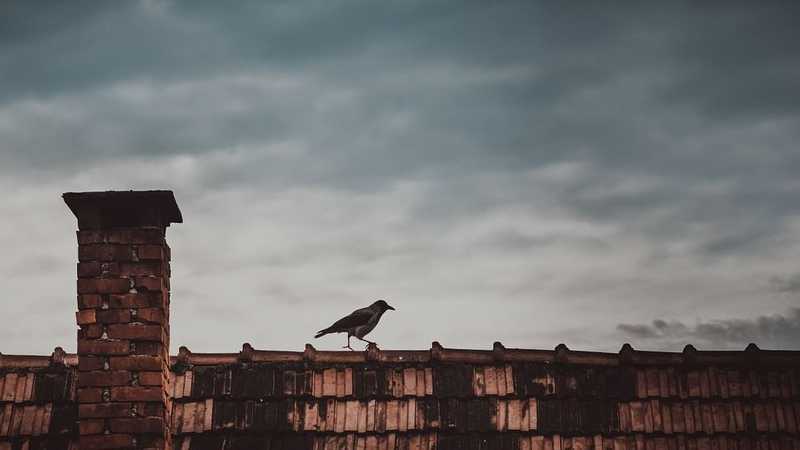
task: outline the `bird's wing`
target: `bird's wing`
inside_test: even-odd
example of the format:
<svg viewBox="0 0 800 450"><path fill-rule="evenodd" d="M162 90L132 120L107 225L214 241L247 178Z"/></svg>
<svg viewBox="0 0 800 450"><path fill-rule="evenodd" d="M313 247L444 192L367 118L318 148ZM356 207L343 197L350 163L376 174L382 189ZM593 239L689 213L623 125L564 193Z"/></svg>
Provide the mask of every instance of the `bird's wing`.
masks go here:
<svg viewBox="0 0 800 450"><path fill-rule="evenodd" d="M328 330L332 331L345 330L355 327L367 324L374 314L369 308L362 308L353 312L349 315L339 320L329 327Z"/></svg>

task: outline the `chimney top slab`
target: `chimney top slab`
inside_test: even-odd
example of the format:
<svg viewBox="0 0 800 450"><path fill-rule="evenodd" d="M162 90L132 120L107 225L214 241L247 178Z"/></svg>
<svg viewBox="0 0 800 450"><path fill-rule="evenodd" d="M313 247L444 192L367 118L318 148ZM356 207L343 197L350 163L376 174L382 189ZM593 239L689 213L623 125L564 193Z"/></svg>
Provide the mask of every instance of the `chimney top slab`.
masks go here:
<svg viewBox="0 0 800 450"><path fill-rule="evenodd" d="M78 220L78 228L82 230L139 227L167 227L172 223L182 223L182 216L172 191L168 190L152 190L148 191L109 191L87 192L70 192L62 194L63 199Z"/></svg>

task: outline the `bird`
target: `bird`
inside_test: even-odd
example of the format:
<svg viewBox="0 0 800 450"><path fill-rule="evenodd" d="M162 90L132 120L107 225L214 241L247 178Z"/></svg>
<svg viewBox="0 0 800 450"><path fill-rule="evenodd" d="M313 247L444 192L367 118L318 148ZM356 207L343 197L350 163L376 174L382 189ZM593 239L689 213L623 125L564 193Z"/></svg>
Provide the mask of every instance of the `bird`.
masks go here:
<svg viewBox="0 0 800 450"><path fill-rule="evenodd" d="M341 348L347 348L354 351L350 344L350 339L354 336L365 343L377 345L373 342L363 338L373 330L378 323L382 315L388 310L396 310L384 300L380 299L369 306L355 310L347 316L342 318L329 327L319 331L314 338L319 338L327 334L336 333L342 333L346 332L348 336L347 345Z"/></svg>

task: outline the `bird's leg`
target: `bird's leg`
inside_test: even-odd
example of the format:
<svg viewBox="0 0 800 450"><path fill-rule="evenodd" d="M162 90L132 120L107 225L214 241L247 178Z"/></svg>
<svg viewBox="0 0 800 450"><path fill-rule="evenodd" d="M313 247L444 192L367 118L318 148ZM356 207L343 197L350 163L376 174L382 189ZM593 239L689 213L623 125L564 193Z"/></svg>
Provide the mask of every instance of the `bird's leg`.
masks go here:
<svg viewBox="0 0 800 450"><path fill-rule="evenodd" d="M357 336L356 336L359 340L363 340L362 341L367 343L367 346L371 345L369 344L376 345L376 346L378 345L374 342L361 338Z"/></svg>
<svg viewBox="0 0 800 450"><path fill-rule="evenodd" d="M350 351L354 351L355 350L351 347L350 342L351 335L348 334L348 336L347 345L341 348L346 348L352 350Z"/></svg>

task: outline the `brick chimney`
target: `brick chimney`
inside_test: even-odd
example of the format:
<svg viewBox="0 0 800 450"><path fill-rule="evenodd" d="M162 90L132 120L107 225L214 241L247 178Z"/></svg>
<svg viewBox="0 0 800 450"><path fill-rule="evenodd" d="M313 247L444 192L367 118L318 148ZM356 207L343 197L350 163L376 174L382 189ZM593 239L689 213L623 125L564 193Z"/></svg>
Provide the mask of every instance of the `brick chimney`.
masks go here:
<svg viewBox="0 0 800 450"><path fill-rule="evenodd" d="M78 415L81 449L138 448L140 449L171 449L167 389L169 374L169 303L170 249L165 240L165 231L170 224L183 222L172 191L109 191L102 192L64 193L63 198L78 220L78 255L77 275L78 311L76 315L78 326Z"/></svg>

